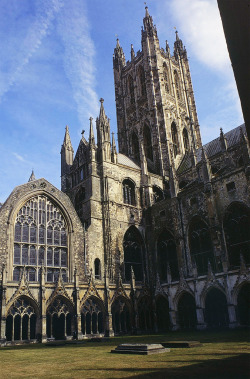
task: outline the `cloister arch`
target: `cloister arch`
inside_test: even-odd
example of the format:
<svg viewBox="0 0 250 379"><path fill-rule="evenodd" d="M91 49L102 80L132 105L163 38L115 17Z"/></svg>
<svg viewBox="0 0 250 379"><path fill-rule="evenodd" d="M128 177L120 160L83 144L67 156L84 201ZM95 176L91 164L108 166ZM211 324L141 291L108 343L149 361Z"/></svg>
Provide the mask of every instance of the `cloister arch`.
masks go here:
<svg viewBox="0 0 250 379"><path fill-rule="evenodd" d="M229 322L227 303L226 295L219 289L215 287L211 287L208 291L206 295L205 302L205 308L204 312L205 320L206 323L208 328L219 328L228 326Z"/></svg>
<svg viewBox="0 0 250 379"><path fill-rule="evenodd" d="M138 306L139 324L139 329L144 332L149 332L153 330L153 323L152 306L152 302L149 296L143 296L138 302Z"/></svg>
<svg viewBox="0 0 250 379"><path fill-rule="evenodd" d="M237 318L241 326L250 326L250 282L244 282L240 287L237 297L237 309L236 307L237 313Z"/></svg>
<svg viewBox="0 0 250 379"><path fill-rule="evenodd" d="M52 337L58 340L62 339L66 339L68 336L72 336L75 332L76 326L74 323L74 311L73 304L67 299L63 296L57 296L48 307L46 314L46 329L47 337L52 338Z"/></svg>
<svg viewBox="0 0 250 379"><path fill-rule="evenodd" d="M115 334L126 334L132 331L132 318L131 305L128 300L124 297L123 296L119 296L119 297L115 299L113 303L111 308L112 316L113 329Z"/></svg>
<svg viewBox="0 0 250 379"><path fill-rule="evenodd" d="M197 322L196 309L195 298L189 292L183 291L180 295L178 299L178 303L177 307L178 313L178 318L179 324L181 329L194 329L196 326Z"/></svg>
<svg viewBox="0 0 250 379"><path fill-rule="evenodd" d="M158 295L156 298L156 312L157 324L158 332L165 332L169 330L170 330L171 327L169 313L169 304L168 299L164 296L162 295Z"/></svg>
<svg viewBox="0 0 250 379"><path fill-rule="evenodd" d="M17 298L9 308L7 312L6 323L6 337L7 341L30 340L36 339L37 332L36 329L37 320L39 313L38 309L36 305L33 300L26 296L22 296Z"/></svg>
<svg viewBox="0 0 250 379"><path fill-rule="evenodd" d="M100 299L96 297L92 296L87 299L86 300L82 306L81 311L81 330L83 335L85 335L100 334L104 332L105 314L105 311L104 306Z"/></svg>

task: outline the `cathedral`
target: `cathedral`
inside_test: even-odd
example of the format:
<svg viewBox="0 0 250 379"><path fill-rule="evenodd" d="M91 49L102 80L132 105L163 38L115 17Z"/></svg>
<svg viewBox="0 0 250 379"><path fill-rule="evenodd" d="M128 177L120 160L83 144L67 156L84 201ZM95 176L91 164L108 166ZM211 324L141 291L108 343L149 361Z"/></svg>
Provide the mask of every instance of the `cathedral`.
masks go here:
<svg viewBox="0 0 250 379"><path fill-rule="evenodd" d="M0 209L0 345L28 342L44 342L55 339L79 339L126 334L153 333L180 330L249 326L250 256L250 200L248 191L250 178L250 150L244 124L226 133L221 128L217 138L206 144L202 144L187 52L177 32L172 54L167 42L165 48L160 48L156 27L146 7L141 34L141 50L135 53L131 44L131 59L127 61L118 39L114 50L113 63L118 134L118 148L114 136L110 134L110 122L104 110L104 100L100 98L100 112L96 120L96 139L92 117L90 121L88 140L83 134L75 155L67 126L61 150L61 191L43 178L37 180L33 172L28 182L15 188Z"/></svg>

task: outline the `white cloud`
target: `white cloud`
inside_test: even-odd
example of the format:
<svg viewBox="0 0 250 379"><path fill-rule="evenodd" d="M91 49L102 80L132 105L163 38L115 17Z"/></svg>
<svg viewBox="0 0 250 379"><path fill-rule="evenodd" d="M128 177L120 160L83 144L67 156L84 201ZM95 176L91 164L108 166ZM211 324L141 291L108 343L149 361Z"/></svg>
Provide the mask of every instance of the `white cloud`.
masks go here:
<svg viewBox="0 0 250 379"><path fill-rule="evenodd" d="M18 160L22 162L25 162L25 160L22 156L15 152L12 153L17 159Z"/></svg>
<svg viewBox="0 0 250 379"><path fill-rule="evenodd" d="M64 8L60 14L58 21L58 30L63 42L65 51L64 56L64 64L65 72L71 84L75 101L77 105L78 117L80 122L83 127L90 116L96 116L99 108L97 95L95 91L95 46L90 36L89 25L85 3L81 0L73 0L65 4Z"/></svg>
<svg viewBox="0 0 250 379"><path fill-rule="evenodd" d="M9 41L15 40L15 42L7 55L3 54L0 69L0 102L2 101L4 94L8 92L12 85L17 82L24 68L29 62L31 58L41 44L43 39L47 35L50 26L57 13L58 13L63 5L62 0L43 0L43 2L39 3L33 22L32 18L28 19L29 24L27 27L27 20L23 22L23 28L26 29L24 38L18 36L15 29L15 21L10 29L8 29L8 35ZM1 19L2 28L4 28L3 15ZM18 13L18 8L14 10ZM8 10L12 10L11 6ZM14 14L13 17L18 16Z"/></svg>

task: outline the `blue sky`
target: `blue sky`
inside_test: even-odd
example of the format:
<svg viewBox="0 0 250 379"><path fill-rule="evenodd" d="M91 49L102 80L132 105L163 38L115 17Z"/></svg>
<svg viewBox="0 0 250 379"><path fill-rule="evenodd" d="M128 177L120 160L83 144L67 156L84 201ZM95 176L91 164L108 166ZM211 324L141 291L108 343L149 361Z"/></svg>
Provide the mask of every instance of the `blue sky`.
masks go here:
<svg viewBox="0 0 250 379"><path fill-rule="evenodd" d="M0 202L4 202L14 187L27 182L33 167L36 178L44 177L60 189L60 151L66 124L69 128L72 142L75 152L81 137L81 130L86 130L85 136L88 136L90 116L96 118L99 111L99 98L103 96L106 113L111 120L111 129L116 133L116 119L112 59L117 34L125 53L126 60L130 60L130 46L133 42L135 52L141 48L141 28L145 10L144 1L135 0L1 0L0 5L0 114L1 118L0 131ZM150 0L146 2L157 28L161 46L164 47L167 38L172 52L175 35L175 26L178 30L179 35L187 49L203 143L217 137L221 126L225 132L243 123L241 109L225 41L216 0Z"/></svg>

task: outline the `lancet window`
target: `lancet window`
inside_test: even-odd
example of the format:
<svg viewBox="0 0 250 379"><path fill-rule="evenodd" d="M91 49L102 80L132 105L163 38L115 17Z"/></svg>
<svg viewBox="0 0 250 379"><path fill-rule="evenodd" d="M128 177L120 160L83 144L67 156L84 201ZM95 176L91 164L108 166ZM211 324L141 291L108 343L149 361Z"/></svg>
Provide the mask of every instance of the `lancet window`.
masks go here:
<svg viewBox="0 0 250 379"><path fill-rule="evenodd" d="M132 76L130 75L129 74L128 81L128 86L130 98L130 103L133 104L135 103L134 89L134 85Z"/></svg>
<svg viewBox="0 0 250 379"><path fill-rule="evenodd" d="M125 179L123 182L123 199L125 204L134 205L136 205L135 198L135 187L134 183L130 180L129 179Z"/></svg>
<svg viewBox="0 0 250 379"><path fill-rule="evenodd" d="M173 149L174 157L176 157L179 153L179 143L178 139L177 130L175 123L173 122L171 126L172 141L173 145Z"/></svg>
<svg viewBox="0 0 250 379"><path fill-rule="evenodd" d="M177 71L175 69L174 74L174 78L176 93L178 101L179 100L181 100L181 92L179 78Z"/></svg>
<svg viewBox="0 0 250 379"><path fill-rule="evenodd" d="M152 148L151 133L148 125L145 125L144 128L143 132L144 132L143 136L144 140L144 148L146 157L152 161L153 161L153 152Z"/></svg>
<svg viewBox="0 0 250 379"><path fill-rule="evenodd" d="M189 144L188 133L185 127L183 130L183 140L184 148L186 152L189 150Z"/></svg>
<svg viewBox="0 0 250 379"><path fill-rule="evenodd" d="M141 96L144 97L146 96L146 92L145 75L144 68L140 65L138 69L139 76L140 80Z"/></svg>
<svg viewBox="0 0 250 379"><path fill-rule="evenodd" d="M164 82L166 93L169 93L170 91L168 76L168 70L166 65L165 62L163 67L164 69L163 74L164 78Z"/></svg>
<svg viewBox="0 0 250 379"><path fill-rule="evenodd" d="M28 281L39 281L40 269L43 264L47 274L47 281L55 281L58 277L60 268L62 271L63 280L67 281L68 254L67 239L67 225L60 209L45 196L36 196L27 201L18 212L15 223L14 244L13 271L13 281L19 281L22 266L26 266Z"/></svg>

